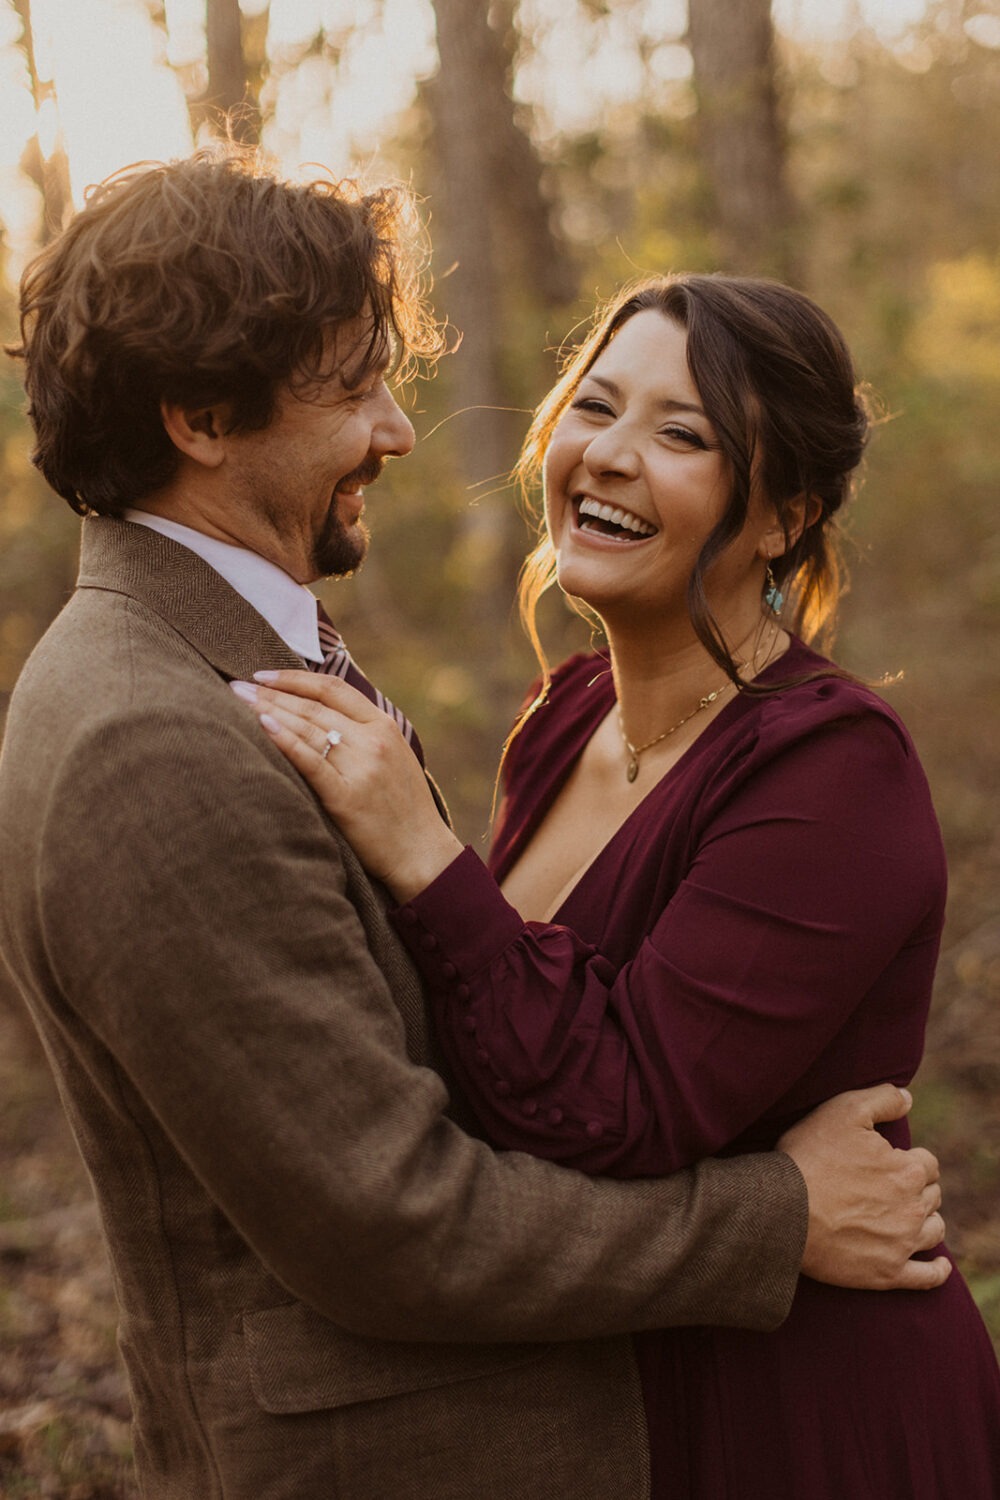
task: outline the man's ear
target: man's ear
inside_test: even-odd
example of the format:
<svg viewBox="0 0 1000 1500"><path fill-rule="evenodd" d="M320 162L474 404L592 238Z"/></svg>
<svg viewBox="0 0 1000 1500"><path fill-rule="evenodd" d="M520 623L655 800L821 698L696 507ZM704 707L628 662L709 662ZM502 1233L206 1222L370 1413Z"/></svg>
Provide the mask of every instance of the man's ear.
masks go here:
<svg viewBox="0 0 1000 1500"><path fill-rule="evenodd" d="M769 558L775 558L782 555L796 544L804 531L818 520L822 512L822 504L817 497L807 492L801 492L784 507L784 525L780 522L776 511L772 511L773 523L766 531L762 540L762 554Z"/></svg>
<svg viewBox="0 0 1000 1500"><path fill-rule="evenodd" d="M224 460L226 431L225 412L222 406L188 408L162 400L160 408L164 428L175 447L183 454L204 467L218 468Z"/></svg>

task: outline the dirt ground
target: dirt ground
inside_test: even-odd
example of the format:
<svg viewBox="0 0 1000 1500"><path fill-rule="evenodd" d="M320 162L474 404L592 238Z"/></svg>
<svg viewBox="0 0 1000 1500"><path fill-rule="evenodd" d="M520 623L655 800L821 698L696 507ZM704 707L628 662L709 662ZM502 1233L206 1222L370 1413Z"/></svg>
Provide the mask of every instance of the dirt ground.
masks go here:
<svg viewBox="0 0 1000 1500"><path fill-rule="evenodd" d="M134 1500L138 1493L130 1479L129 1405L125 1381L116 1353L114 1297L89 1184L60 1109L48 1070L26 1022L9 1005L0 1001L0 1495L5 1500Z"/></svg>

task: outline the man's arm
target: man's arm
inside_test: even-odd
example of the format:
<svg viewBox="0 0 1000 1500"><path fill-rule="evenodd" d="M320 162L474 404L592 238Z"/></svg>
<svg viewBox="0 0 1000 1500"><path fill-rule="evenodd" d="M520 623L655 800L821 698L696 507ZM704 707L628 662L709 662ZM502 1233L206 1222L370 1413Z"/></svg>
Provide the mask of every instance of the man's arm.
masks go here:
<svg viewBox="0 0 1000 1500"><path fill-rule="evenodd" d="M447 1121L441 1079L405 1057L400 1019L348 898L331 831L310 796L237 709L210 704L204 716L144 712L79 746L77 764L87 768L85 796L71 773L53 805L43 880L48 948L69 1002L95 1031L201 1182L274 1274L297 1296L348 1329L386 1337L477 1341L564 1338L686 1322L773 1327L787 1312L807 1232L805 1192L791 1156L780 1153L702 1165L663 1181L628 1185L592 1180L518 1154L497 1155ZM845 1236L834 1231L826 1253L832 1267ZM899 1260L910 1250L905 1233L896 1236Z"/></svg>

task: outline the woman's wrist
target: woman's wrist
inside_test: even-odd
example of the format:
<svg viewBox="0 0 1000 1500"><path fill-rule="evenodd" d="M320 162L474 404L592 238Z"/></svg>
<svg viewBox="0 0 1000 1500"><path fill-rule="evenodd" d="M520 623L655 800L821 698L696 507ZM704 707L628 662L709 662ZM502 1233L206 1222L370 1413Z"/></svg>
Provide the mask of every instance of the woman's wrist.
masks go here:
<svg viewBox="0 0 1000 1500"><path fill-rule="evenodd" d="M395 900L402 905L424 891L463 851L464 845L442 822L431 837L421 841L420 849L412 849L401 854L399 859L381 878Z"/></svg>

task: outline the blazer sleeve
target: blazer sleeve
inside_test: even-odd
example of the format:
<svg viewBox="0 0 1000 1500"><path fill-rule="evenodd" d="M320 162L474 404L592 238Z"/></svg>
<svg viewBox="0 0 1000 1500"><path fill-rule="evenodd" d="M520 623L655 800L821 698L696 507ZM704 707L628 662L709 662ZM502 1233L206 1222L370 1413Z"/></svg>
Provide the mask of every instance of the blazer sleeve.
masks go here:
<svg viewBox="0 0 1000 1500"><path fill-rule="evenodd" d="M589 1170L627 1176L670 1172L726 1148L788 1096L858 1009L875 982L902 952L905 977L895 1004L914 1019L905 1031L915 1067L943 912L944 868L937 826L917 757L893 720L874 712L834 720L777 747L764 739L737 775L724 798L704 790L707 813L685 876L628 963L615 964L566 925L523 922L470 849L392 918L426 977L444 1049L491 1139ZM870 1051L855 1058L855 1073L805 1094L797 1114L840 1090L880 1081L882 1058Z"/></svg>
<svg viewBox="0 0 1000 1500"><path fill-rule="evenodd" d="M690 1322L771 1328L788 1312L804 1241L807 1209L802 1179L790 1159L777 1152L736 1162L707 1162L663 1182L630 1185L594 1180L518 1153L497 1154L446 1119L447 1094L439 1076L408 1061L399 1012L366 943L331 827L304 786L226 691L208 691L203 706L179 715L169 702L96 722L75 740L53 793L36 857L39 928L54 992L103 1045L124 1096L136 1089L197 1178L275 1276L297 1297L350 1331L395 1339L473 1341L570 1338Z"/></svg>

